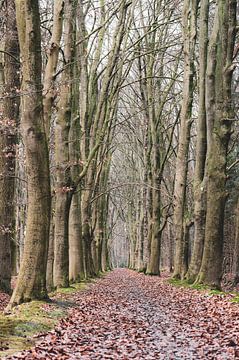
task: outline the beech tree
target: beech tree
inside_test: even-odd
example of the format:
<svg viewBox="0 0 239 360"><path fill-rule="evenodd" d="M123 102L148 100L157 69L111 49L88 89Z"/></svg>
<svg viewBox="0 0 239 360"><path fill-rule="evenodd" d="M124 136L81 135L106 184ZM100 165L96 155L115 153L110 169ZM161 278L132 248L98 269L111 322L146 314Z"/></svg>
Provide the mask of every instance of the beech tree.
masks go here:
<svg viewBox="0 0 239 360"><path fill-rule="evenodd" d="M183 26L184 65L183 96L181 112L181 118L178 150L177 155L175 175L174 198L174 226L175 248L174 273L173 276L176 278L184 277L187 270L185 266L185 253L184 230L186 191L188 164L188 160L190 137L190 131L192 123L192 111L194 79L194 69L195 49L197 25L197 14L199 2L198 0L185 0L183 4L182 26Z"/></svg>
<svg viewBox="0 0 239 360"><path fill-rule="evenodd" d="M209 136L207 161L206 165L207 181L207 206L204 249L201 267L198 277L198 281L205 283L213 287L219 288L222 275L223 241L223 231L225 203L227 196L225 185L227 176L226 171L228 144L230 139L232 123L235 115L232 103L232 76L234 68L233 62L236 28L236 14L237 2L232 0L226 1L219 1L215 14L213 30L211 36L211 51L208 58L209 68L214 72L208 74L207 97L208 105L213 103L207 118Z"/></svg>
<svg viewBox="0 0 239 360"><path fill-rule="evenodd" d="M206 73L207 65L208 43L208 28L209 6L209 2L206 0L202 0L200 4L200 16L199 45L199 101L197 125L197 132L194 181L194 239L192 256L189 268L187 274L187 278L190 282L194 282L200 269L203 251L205 232L206 201L205 167L207 148L207 129L206 106Z"/></svg>
<svg viewBox="0 0 239 360"><path fill-rule="evenodd" d="M64 48L65 68L62 74L61 81L59 88L59 97L57 106L57 110L55 130L55 148L56 170L55 208L54 261L53 279L55 287L65 287L69 286L69 261L68 250L69 214L74 186L71 180L69 162L69 131L71 124L72 95L70 82L72 81L72 68L74 44L74 26L76 14L76 2L69 1L64 4L64 34L63 38Z"/></svg>
<svg viewBox="0 0 239 360"><path fill-rule="evenodd" d="M5 21L4 28L3 47L1 55L0 76L1 95L2 99L1 104L1 118L0 161L0 172L1 176L0 183L0 258L0 289L4 291L10 292L11 270L15 268L16 257L15 220L14 194L15 190L15 163L16 155L17 129L19 118L19 99L18 95L19 85L19 50L16 25L15 8L14 0L8 0L2 10L2 17Z"/></svg>
<svg viewBox="0 0 239 360"><path fill-rule="evenodd" d="M34 299L47 298L46 285L46 271L48 243L50 219L50 206L51 202L49 172L49 162L46 136L44 128L43 108L42 104L41 61L41 48L40 25L39 9L38 2L33 2L26 0L20 0L16 2L16 9L17 25L22 65L21 72L22 77L21 82L21 91L24 96L22 97L21 110L22 114L21 121L21 130L26 152L26 160L28 180L28 205L26 233L24 252L17 283L10 302L10 306Z"/></svg>

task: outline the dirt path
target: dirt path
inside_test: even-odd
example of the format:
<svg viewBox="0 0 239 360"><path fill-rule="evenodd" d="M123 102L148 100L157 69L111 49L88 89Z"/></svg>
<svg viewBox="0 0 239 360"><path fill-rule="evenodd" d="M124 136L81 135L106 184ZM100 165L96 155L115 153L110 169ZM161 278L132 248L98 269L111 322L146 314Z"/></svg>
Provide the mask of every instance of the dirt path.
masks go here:
<svg viewBox="0 0 239 360"><path fill-rule="evenodd" d="M88 290L76 294L74 298L77 307L70 310L68 318L61 321L55 330L44 336L37 344L35 348L15 356L8 357L8 359L45 359L83 359L87 360L110 359L114 360L121 359L171 359L175 360L190 359L234 359L239 358L239 305L231 303L220 296L210 296L191 290L174 288L158 277L150 277L125 269L119 269L112 272L92 285Z"/></svg>

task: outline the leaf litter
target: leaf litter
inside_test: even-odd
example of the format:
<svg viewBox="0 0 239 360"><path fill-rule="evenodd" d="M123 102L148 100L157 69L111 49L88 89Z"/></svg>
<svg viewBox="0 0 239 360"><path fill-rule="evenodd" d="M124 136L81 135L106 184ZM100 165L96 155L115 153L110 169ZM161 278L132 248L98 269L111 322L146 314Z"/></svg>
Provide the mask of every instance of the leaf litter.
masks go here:
<svg viewBox="0 0 239 360"><path fill-rule="evenodd" d="M133 359L158 360L209 359L222 360L239 359L239 305L230 301L230 295L226 296L217 295L211 296L206 292L200 292L191 289L174 287L163 278L149 276L126 269L116 269L93 284L86 290L73 294L73 300L76 306L69 310L68 317L61 320L53 330L41 336L35 347L17 354L6 357L6 359L27 359L47 360L52 359L63 360L72 359L93 360L108 359L115 360L119 359L124 360Z"/></svg>

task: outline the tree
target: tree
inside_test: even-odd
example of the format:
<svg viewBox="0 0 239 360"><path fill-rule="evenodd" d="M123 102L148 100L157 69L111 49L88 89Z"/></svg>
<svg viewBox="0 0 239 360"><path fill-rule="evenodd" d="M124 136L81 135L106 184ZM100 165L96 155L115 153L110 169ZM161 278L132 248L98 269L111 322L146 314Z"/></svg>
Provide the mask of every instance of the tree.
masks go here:
<svg viewBox="0 0 239 360"><path fill-rule="evenodd" d="M200 269L202 257L205 234L206 204L206 189L205 168L207 148L207 136L206 113L206 74L207 64L208 42L208 28L209 6L208 0L202 0L200 8L200 19L199 44L199 102L197 129L196 152L194 180L194 238L192 256L189 268L187 274L187 278L189 282L194 282Z"/></svg>
<svg viewBox="0 0 239 360"><path fill-rule="evenodd" d="M184 65L183 96L181 112L181 119L180 130L175 173L174 200L174 226L175 248L174 270L173 277L178 278L184 277L187 271L184 260L185 258L185 246L183 228L184 230L186 192L188 164L188 157L190 138L190 131L192 123L192 108L194 84L194 68L195 48L197 24L197 15L199 0L185 0L183 4L183 27Z"/></svg>
<svg viewBox="0 0 239 360"><path fill-rule="evenodd" d="M201 268L198 277L198 281L207 284L212 287L219 288L222 275L223 245L223 232L225 203L227 198L226 185L227 176L226 171L228 145L231 133L231 127L235 116L232 104L232 76L234 68L233 61L233 55L235 42L236 26L236 14L237 2L233 0L224 1L220 0L215 13L214 25L210 40L210 51L208 55L207 94L207 110L207 119L209 135L207 160L206 164L207 184L207 206L205 236L205 242Z"/></svg>
<svg viewBox="0 0 239 360"><path fill-rule="evenodd" d="M55 287L65 287L69 286L69 254L68 250L69 244L69 216L72 197L75 189L72 182L69 161L69 130L71 125L72 113L72 88L71 84L73 75L73 70L72 66L74 49L74 27L76 15L76 2L70 0L65 2L64 9L64 36L63 38L64 48L65 68L62 74L61 81L59 85L59 96L57 113L56 117L55 138L56 178L55 201L55 208L54 259L53 279Z"/></svg>
<svg viewBox="0 0 239 360"><path fill-rule="evenodd" d="M19 81L19 48L17 36L16 22L15 5L13 0L8 0L5 5L5 24L4 51L2 55L3 61L1 64L1 85L4 91L2 95L3 99L2 107L0 147L0 172L1 176L0 183L0 225L1 223L0 233L0 289L10 293L11 272L11 268L15 268L16 256L15 229L15 207L14 203L15 183L15 164L17 136L17 127L19 119L19 101L18 92L20 84Z"/></svg>
<svg viewBox="0 0 239 360"><path fill-rule="evenodd" d="M39 6L37 1L33 2L29 0L17 0L16 7L17 26L22 64L22 81L21 86L22 100L21 109L22 113L21 124L21 130L26 152L26 161L28 180L28 205L26 233L24 252L17 283L12 296L9 307L27 301L34 299L47 298L46 283L46 271L50 218L51 196L50 191L49 168L47 143L44 125L42 98L42 89L41 76L42 72L41 55L41 44L40 23Z"/></svg>

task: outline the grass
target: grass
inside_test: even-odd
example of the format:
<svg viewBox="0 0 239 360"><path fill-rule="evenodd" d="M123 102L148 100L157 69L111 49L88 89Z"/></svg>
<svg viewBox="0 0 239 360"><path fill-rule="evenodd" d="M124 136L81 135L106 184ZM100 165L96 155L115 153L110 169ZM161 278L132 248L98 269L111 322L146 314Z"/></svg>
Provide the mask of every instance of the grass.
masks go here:
<svg viewBox="0 0 239 360"><path fill-rule="evenodd" d="M70 288L61 288L50 294L50 298L52 298L52 302L34 301L20 305L12 309L11 314L5 315L0 313L0 358L9 355L11 355L19 351L31 348L35 342L34 337L40 334L51 330L56 325L58 321L66 315L69 308L74 306L74 302L71 301L71 297L74 293L85 290L91 281L87 280L76 284L71 284Z"/></svg>
<svg viewBox="0 0 239 360"><path fill-rule="evenodd" d="M190 284L187 280L183 280L171 278L170 280L169 278L169 283L174 286L179 287L189 288L199 290L207 290L209 289L206 285L195 283L197 284Z"/></svg>
<svg viewBox="0 0 239 360"><path fill-rule="evenodd" d="M209 289L211 288L207 286L202 284L189 284L187 280L180 280L171 278L167 281L172 285L178 287L188 288L191 289L195 289L199 291L207 291L208 296L217 296L219 295L224 297L225 296L229 295L229 297L228 299L230 302L239 304L239 295L238 291L233 291L227 292L215 289Z"/></svg>
<svg viewBox="0 0 239 360"><path fill-rule="evenodd" d="M218 290L214 290L210 289L210 287L204 284L196 283L190 284L187 280L183 280L171 278L170 280L169 278L169 283L174 286L178 287L182 287L186 288L193 289L200 291L208 291L208 294L213 296L214 295L225 295L225 292Z"/></svg>
<svg viewBox="0 0 239 360"><path fill-rule="evenodd" d="M232 297L230 301L233 303L237 303L238 305L239 301L239 292L237 291L233 291L231 292L230 293L230 294Z"/></svg>

